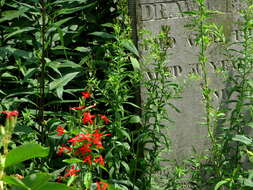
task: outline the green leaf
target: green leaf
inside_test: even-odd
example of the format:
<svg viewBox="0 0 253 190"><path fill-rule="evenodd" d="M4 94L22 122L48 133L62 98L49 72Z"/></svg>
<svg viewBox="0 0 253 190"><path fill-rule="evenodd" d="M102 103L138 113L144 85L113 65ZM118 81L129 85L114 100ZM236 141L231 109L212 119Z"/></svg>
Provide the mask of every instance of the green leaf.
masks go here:
<svg viewBox="0 0 253 190"><path fill-rule="evenodd" d="M20 33L31 31L36 29L33 27L25 27L27 28L20 29L13 32L5 36L5 39L12 37L18 34L22 34Z"/></svg>
<svg viewBox="0 0 253 190"><path fill-rule="evenodd" d="M69 158L71 159L67 159L63 160L63 162L71 164L76 163L82 163L83 161L79 159L75 158Z"/></svg>
<svg viewBox="0 0 253 190"><path fill-rule="evenodd" d="M71 187L65 186L67 185L51 182L49 182L47 183L41 187L35 190L79 190L79 189Z"/></svg>
<svg viewBox="0 0 253 190"><path fill-rule="evenodd" d="M1 16L0 23L2 22L11 20L16 18L24 14L25 10L26 9L22 8L19 10L13 10L3 11Z"/></svg>
<svg viewBox="0 0 253 190"><path fill-rule="evenodd" d="M225 179L227 180L223 180L217 183L215 186L214 190L217 190L223 185L230 181L230 179Z"/></svg>
<svg viewBox="0 0 253 190"><path fill-rule="evenodd" d="M122 128L116 128L116 129L120 135L121 134L123 136L124 136L130 141L131 141L131 137L130 136L126 130Z"/></svg>
<svg viewBox="0 0 253 190"><path fill-rule="evenodd" d="M42 147L41 145L37 144L25 144L20 146L19 146L16 148L11 150L7 155L5 163L5 167L9 167L10 166L29 159L34 158L40 157L44 157L48 156L49 152L49 148Z"/></svg>
<svg viewBox="0 0 253 190"><path fill-rule="evenodd" d="M134 54L139 57L139 53L137 49L133 43L132 41L128 40L124 40L121 42L121 46L122 46Z"/></svg>
<svg viewBox="0 0 253 190"><path fill-rule="evenodd" d="M234 137L233 138L234 141L238 141L243 143L247 145L253 144L252 143L252 139L249 138L243 135L237 135Z"/></svg>
<svg viewBox="0 0 253 190"><path fill-rule="evenodd" d="M56 16L70 14L77 12L90 7L94 6L96 3L97 2L92 2L94 3L91 3L87 5L80 7L81 6L72 8L59 9L61 10L55 12Z"/></svg>
<svg viewBox="0 0 253 190"><path fill-rule="evenodd" d="M181 14L190 15L197 15L198 14L197 11L184 11L180 13L183 13Z"/></svg>
<svg viewBox="0 0 253 190"><path fill-rule="evenodd" d="M77 51L87 53L85 52L90 52L90 49L85 47L76 47L75 50Z"/></svg>
<svg viewBox="0 0 253 190"><path fill-rule="evenodd" d="M129 123L141 123L141 118L137 115L135 115L131 117L129 121Z"/></svg>
<svg viewBox="0 0 253 190"><path fill-rule="evenodd" d="M71 175L71 177L69 178L67 182L67 186L69 186L75 181L76 177L75 175Z"/></svg>
<svg viewBox="0 0 253 190"><path fill-rule="evenodd" d="M72 79L76 77L76 75L80 72L73 72L75 73L71 73L67 74L64 76L60 78L55 80L49 84L49 89L51 90L61 87L63 87L69 83Z"/></svg>
<svg viewBox="0 0 253 190"><path fill-rule="evenodd" d="M74 68L80 68L78 69L83 68L78 64L74 63L73 61L65 60L59 60L59 62L53 61L54 62L49 62L48 65L50 67L53 69L54 68L58 69L59 68L63 68L67 67Z"/></svg>
<svg viewBox="0 0 253 190"><path fill-rule="evenodd" d="M92 173L91 172L87 172L84 177L84 184L87 190L88 189L89 189L92 183Z"/></svg>
<svg viewBox="0 0 253 190"><path fill-rule="evenodd" d="M130 168L126 162L122 161L121 163L125 169L128 174L130 173Z"/></svg>
<svg viewBox="0 0 253 190"><path fill-rule="evenodd" d="M62 101L63 99L63 91L64 91L63 87L58 87L56 90L57 95Z"/></svg>
<svg viewBox="0 0 253 190"><path fill-rule="evenodd" d="M42 188L40 187L42 187L51 179L51 175L50 175L46 173L35 173L37 174L32 174L26 177L22 180L29 188L33 190L38 190Z"/></svg>
<svg viewBox="0 0 253 190"><path fill-rule="evenodd" d="M28 189L30 188L26 185L19 179L13 176L5 176L3 180L6 184L12 185L26 189Z"/></svg>
<svg viewBox="0 0 253 190"><path fill-rule="evenodd" d="M130 57L131 63L135 71L136 70L140 70L140 65L137 59L132 57Z"/></svg>
<svg viewBox="0 0 253 190"><path fill-rule="evenodd" d="M76 2L85 3L88 1L86 0L56 0L58 1L54 1L53 0L52 5L54 4L67 3L72 4L70 3Z"/></svg>
<svg viewBox="0 0 253 190"><path fill-rule="evenodd" d="M97 36L102 38L111 39L115 38L115 36L111 34L104 32L93 32L89 34L92 35Z"/></svg>

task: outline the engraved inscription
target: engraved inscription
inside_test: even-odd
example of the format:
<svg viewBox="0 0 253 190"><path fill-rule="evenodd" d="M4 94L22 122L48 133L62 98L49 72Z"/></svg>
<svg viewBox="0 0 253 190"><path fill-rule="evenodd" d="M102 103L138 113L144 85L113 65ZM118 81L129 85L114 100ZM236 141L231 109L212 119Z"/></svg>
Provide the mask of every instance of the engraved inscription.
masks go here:
<svg viewBox="0 0 253 190"><path fill-rule="evenodd" d="M179 65L173 65L175 66L171 66L167 67L169 68L169 70L173 76L177 77L182 75L182 71L183 71L182 67Z"/></svg>
<svg viewBox="0 0 253 190"><path fill-rule="evenodd" d="M141 1L139 5L141 10L141 21L145 21L160 20L174 18L182 18L187 16L181 12L195 10L197 7L196 3L192 0L166 0L160 1L152 0L154 1L150 1L144 2L146 1ZM215 9L224 12L229 12L228 3L220 4L215 1L211 3L209 2L208 1L207 5L209 9Z"/></svg>
<svg viewBox="0 0 253 190"><path fill-rule="evenodd" d="M192 64L189 64L190 68L190 74L202 75L201 74L201 68L199 67L201 67L200 63L196 63Z"/></svg>
<svg viewBox="0 0 253 190"><path fill-rule="evenodd" d="M148 3L144 3L140 5L142 14L141 15L141 20L144 21L157 20L173 18L178 17L176 18L181 18L185 16L182 12L185 11L189 11L190 9L188 2L186 0L183 0L179 1L174 1L164 2Z"/></svg>
<svg viewBox="0 0 253 190"><path fill-rule="evenodd" d="M180 65L175 65L169 66L167 67L168 71L170 71L172 76L174 77L178 77L190 74L199 75L203 74L202 73L202 71L200 63L191 63L186 66L188 67L183 67ZM219 60L221 61L214 62L212 61L208 62L209 67L210 65L211 72L215 72L219 69L218 68L222 70L223 71L227 71L231 70L232 66L230 62L227 60ZM151 77L148 78L155 78L150 75L152 74L151 73L149 74Z"/></svg>

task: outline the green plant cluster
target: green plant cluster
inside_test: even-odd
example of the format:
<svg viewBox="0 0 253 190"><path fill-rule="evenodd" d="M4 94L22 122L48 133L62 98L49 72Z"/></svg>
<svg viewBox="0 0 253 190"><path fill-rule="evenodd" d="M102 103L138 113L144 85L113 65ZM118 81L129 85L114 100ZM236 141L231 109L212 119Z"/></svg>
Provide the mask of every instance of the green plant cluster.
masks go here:
<svg viewBox="0 0 253 190"><path fill-rule="evenodd" d="M247 133L253 126L253 109L252 105L253 83L252 77L253 61L253 42L252 38L253 22L253 0L244 0L248 7L240 11L241 19L237 26L243 31L242 41L227 45L227 57L231 63L229 72L225 71L227 78L226 99L218 108L213 105L213 94L215 90L210 87L207 65L208 60L207 51L213 41L226 42L221 28L213 23L209 19L220 12L207 9L206 0L196 0L199 9L183 13L192 16L193 20L189 25L196 35L196 44L199 48L199 61L203 72L200 77L205 117L203 124L207 129L211 145L207 155L196 154L184 164L172 164L172 160L163 158L162 154L170 152L170 140L164 132L168 130L173 121L168 112L168 107L180 112L173 104L175 99L179 99L182 85L175 82L167 65L170 50L173 42L170 36L170 27L163 26L160 33L154 37L148 32L143 32L142 40L145 52L141 56L131 39L131 24L127 10L127 0L7 0L0 0L0 111L1 115L0 126L0 189L33 190L67 189L106 190L172 190L188 188L199 189L247 190L253 187L253 172L250 167L245 167L245 163L252 166L253 162L253 138ZM140 107L139 95L140 91L147 96ZM17 111L2 111L5 110L19 110L20 114L16 122ZM92 96L91 102L85 101ZM1 116L7 114L7 118Z"/></svg>

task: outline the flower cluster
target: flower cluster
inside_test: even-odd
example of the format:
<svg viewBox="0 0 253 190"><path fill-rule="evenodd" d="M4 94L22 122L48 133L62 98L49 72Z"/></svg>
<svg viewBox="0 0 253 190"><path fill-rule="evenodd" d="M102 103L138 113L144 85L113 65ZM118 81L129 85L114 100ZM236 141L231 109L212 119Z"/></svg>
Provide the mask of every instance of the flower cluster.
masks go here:
<svg viewBox="0 0 253 190"><path fill-rule="evenodd" d="M18 111L14 110L16 111L0 111L0 113L2 113L6 114L6 117L9 118L12 116L18 116L19 112L18 114Z"/></svg>
<svg viewBox="0 0 253 190"><path fill-rule="evenodd" d="M62 127L61 125L57 126L56 133L57 136L61 136L65 134L69 136L65 144L62 144L58 149L57 155L60 156L66 154L72 158L74 158L78 160L84 164L88 167L93 168L90 166L96 166L103 167L105 166L105 162L101 152L104 149L102 141L105 136L109 136L111 134L107 134L101 131L105 124L109 124L110 120L107 116L100 114L96 114L98 115L92 114L91 108L95 108L95 105L84 105L84 102L81 102L81 105L77 107L72 107L69 109L81 114L81 119L80 117L81 124L75 126L81 126L81 128L76 129L69 132ZM64 177L66 178L70 176L77 175L81 170L72 165L68 170L67 168ZM97 182L97 190L105 190L108 185L104 182ZM82 97L84 101L85 100L93 96L87 91L82 93Z"/></svg>

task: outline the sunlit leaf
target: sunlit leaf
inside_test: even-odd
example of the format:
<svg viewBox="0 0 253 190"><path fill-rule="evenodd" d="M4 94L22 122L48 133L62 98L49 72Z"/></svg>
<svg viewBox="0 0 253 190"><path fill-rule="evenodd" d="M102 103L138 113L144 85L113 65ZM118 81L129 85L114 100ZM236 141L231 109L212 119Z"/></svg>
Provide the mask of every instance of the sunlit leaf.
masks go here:
<svg viewBox="0 0 253 190"><path fill-rule="evenodd" d="M24 161L32 158L43 157L44 157L48 156L49 150L49 148L43 147L41 145L37 144L24 144L13 149L8 153L6 158L5 167L9 167L10 166Z"/></svg>
<svg viewBox="0 0 253 190"><path fill-rule="evenodd" d="M55 80L49 84L49 86L50 90L57 89L55 88L63 87L69 83L72 79L74 79L79 72L73 72L75 73L71 73L67 74L64 76L60 78Z"/></svg>

